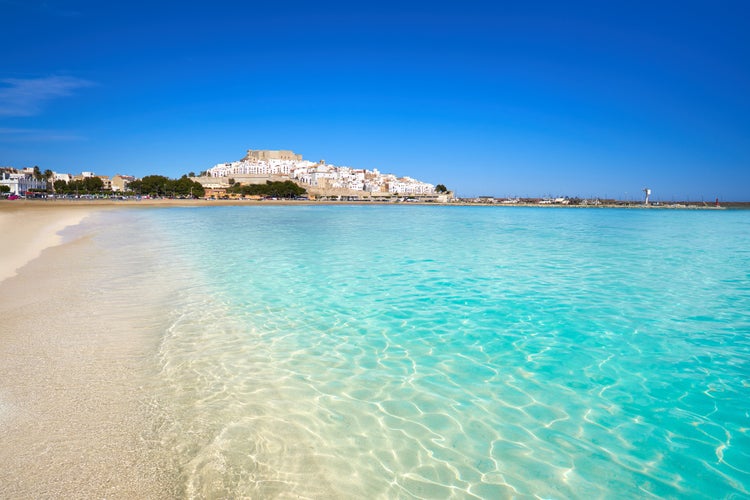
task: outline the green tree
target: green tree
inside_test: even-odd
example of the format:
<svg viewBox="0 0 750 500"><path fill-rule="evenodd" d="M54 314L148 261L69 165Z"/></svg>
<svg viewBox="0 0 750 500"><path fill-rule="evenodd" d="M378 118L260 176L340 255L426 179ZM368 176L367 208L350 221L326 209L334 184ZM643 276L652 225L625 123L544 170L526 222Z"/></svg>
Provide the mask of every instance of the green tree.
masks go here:
<svg viewBox="0 0 750 500"><path fill-rule="evenodd" d="M198 182L194 182L192 183L191 194L193 198L199 197L198 198L205 196L205 189L202 184Z"/></svg>
<svg viewBox="0 0 750 500"><path fill-rule="evenodd" d="M198 191L196 185L199 185L202 189L202 185L193 181L188 177L189 176L184 175L179 179L174 181L170 181L170 185L171 189L175 196L184 197L191 197L196 196L196 191Z"/></svg>
<svg viewBox="0 0 750 500"><path fill-rule="evenodd" d="M142 192L142 180L138 179L128 183L127 189L132 192L137 194L141 194Z"/></svg>
<svg viewBox="0 0 750 500"><path fill-rule="evenodd" d="M192 171L190 171L187 175L192 178L193 177L195 177L195 173Z"/></svg>
<svg viewBox="0 0 750 500"><path fill-rule="evenodd" d="M81 180L73 180L68 183L62 180L54 181L54 187L56 192L67 193L74 193L78 195L83 194L99 194L102 192L104 185L103 181L98 177L88 177Z"/></svg>
<svg viewBox="0 0 750 500"><path fill-rule="evenodd" d="M167 192L169 180L167 177L159 175L150 175L142 178L141 181L141 193L156 196L165 196Z"/></svg>
<svg viewBox="0 0 750 500"><path fill-rule="evenodd" d="M286 198L294 198L306 193L306 190L298 185L291 181L285 181L281 183L277 183L277 192L279 197Z"/></svg>
<svg viewBox="0 0 750 500"><path fill-rule="evenodd" d="M55 192L58 193L68 193L69 191L69 187L67 182L61 179L61 180L54 181L53 186Z"/></svg>
<svg viewBox="0 0 750 500"><path fill-rule="evenodd" d="M8 193L11 191L10 186L6 185L0 185L0 193Z"/></svg>
<svg viewBox="0 0 750 500"><path fill-rule="evenodd" d="M98 177L86 177L83 181L83 185L84 191L90 194L93 194L101 192L104 186L103 180Z"/></svg>
<svg viewBox="0 0 750 500"><path fill-rule="evenodd" d="M133 192L144 195L159 196L191 197L202 197L205 193L204 187L199 183L191 180L187 174L178 179L170 179L164 176L158 175L150 175L129 183L128 188Z"/></svg>
<svg viewBox="0 0 750 500"><path fill-rule="evenodd" d="M439 184L435 187L435 191L438 193L447 193L448 191L448 190L445 185L441 184Z"/></svg>
<svg viewBox="0 0 750 500"><path fill-rule="evenodd" d="M34 166L33 169L33 178L39 181L42 179L42 174L40 169L38 166Z"/></svg>
<svg viewBox="0 0 750 500"><path fill-rule="evenodd" d="M50 169L46 169L44 172L43 176L47 183L47 190L48 192L53 190L53 184L52 180L54 173Z"/></svg>
<svg viewBox="0 0 750 500"><path fill-rule="evenodd" d="M265 185L260 184L256 185L239 186L233 191L227 190L230 192L240 192L245 195L250 195L267 196L281 198L294 198L305 194L306 190L292 181L286 181L282 182L278 181L267 181Z"/></svg>

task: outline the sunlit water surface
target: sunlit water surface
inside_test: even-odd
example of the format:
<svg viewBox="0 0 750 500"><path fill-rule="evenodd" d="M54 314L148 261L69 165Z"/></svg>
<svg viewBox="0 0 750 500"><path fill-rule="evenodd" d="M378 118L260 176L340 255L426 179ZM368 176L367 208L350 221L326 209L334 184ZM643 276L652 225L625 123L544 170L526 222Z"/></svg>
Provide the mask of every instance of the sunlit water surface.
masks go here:
<svg viewBox="0 0 750 500"><path fill-rule="evenodd" d="M156 353L160 374L155 393L164 413L157 432L165 447L174 448L182 495L194 497L501 498L513 496L551 498L669 497L738 498L750 496L750 212L645 210L355 206L273 206L141 210L128 224L137 224L141 242L151 242L163 265L162 274L182 283L164 313L170 320Z"/></svg>

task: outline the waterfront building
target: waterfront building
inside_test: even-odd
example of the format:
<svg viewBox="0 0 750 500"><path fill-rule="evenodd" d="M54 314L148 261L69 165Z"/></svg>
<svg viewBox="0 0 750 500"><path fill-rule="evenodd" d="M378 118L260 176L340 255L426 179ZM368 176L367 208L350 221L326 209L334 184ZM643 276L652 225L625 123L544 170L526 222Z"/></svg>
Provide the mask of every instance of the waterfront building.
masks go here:
<svg viewBox="0 0 750 500"><path fill-rule="evenodd" d="M61 180L67 183L73 180L73 176L71 174L67 173L63 173L53 172L53 181L59 181Z"/></svg>
<svg viewBox="0 0 750 500"><path fill-rule="evenodd" d="M24 195L28 192L34 190L46 190L47 186L47 182L43 179L39 180L33 176L33 167L29 173L25 170L20 172L11 167L0 168L0 185L5 185L10 187L10 194L19 195Z"/></svg>
<svg viewBox="0 0 750 500"><path fill-rule="evenodd" d="M136 180L134 176L117 174L113 177L112 177L110 185L113 192L123 192L127 191L128 184Z"/></svg>
<svg viewBox="0 0 750 500"><path fill-rule="evenodd" d="M105 175L97 175L99 176L94 176L102 180L103 185L102 189L105 190L112 190L112 185L110 177Z"/></svg>

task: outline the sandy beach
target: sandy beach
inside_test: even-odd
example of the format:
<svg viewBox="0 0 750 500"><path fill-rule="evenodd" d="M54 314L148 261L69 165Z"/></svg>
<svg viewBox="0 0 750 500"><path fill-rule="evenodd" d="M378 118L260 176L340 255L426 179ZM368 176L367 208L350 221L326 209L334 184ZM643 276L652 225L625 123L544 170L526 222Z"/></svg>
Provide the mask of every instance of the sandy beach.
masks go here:
<svg viewBox="0 0 750 500"><path fill-rule="evenodd" d="M208 206L266 205L281 205L311 203L321 203L314 202L275 200L271 201L221 200L207 200L195 199L191 200L163 199L119 200L110 199L96 200L0 200L0 236L2 255L0 262L0 282L15 275L17 270L40 255L43 249L61 244L62 238L58 233L65 228L76 225L92 212L117 208L191 207Z"/></svg>
<svg viewBox="0 0 750 500"><path fill-rule="evenodd" d="M168 467L153 437L153 405L149 398L148 384L153 378L154 339L147 333L154 331L153 315L134 313L138 304L123 303L118 309L103 307L101 298L116 293L107 289L107 279L116 279L106 266L106 258L94 244L90 232L80 231L64 242L58 232L107 207L79 204L65 206L35 203L0 203L0 233L2 237L2 266L0 270L0 438L0 498L169 498L174 480L168 477ZM152 297L144 296L142 305L147 308Z"/></svg>
<svg viewBox="0 0 750 500"><path fill-rule="evenodd" d="M66 227L76 225L92 211L91 206L58 206L54 207L37 204L16 204L9 202L0 203L0 235L2 235L2 258L0 262L0 281L15 275L17 270L30 261L38 257L43 249L62 243L62 237L57 233Z"/></svg>

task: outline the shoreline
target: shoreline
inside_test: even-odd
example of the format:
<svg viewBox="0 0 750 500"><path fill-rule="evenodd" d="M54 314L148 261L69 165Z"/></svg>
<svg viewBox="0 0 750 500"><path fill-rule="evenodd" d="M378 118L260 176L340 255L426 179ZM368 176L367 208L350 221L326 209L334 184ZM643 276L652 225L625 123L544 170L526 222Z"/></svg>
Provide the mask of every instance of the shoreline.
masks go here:
<svg viewBox="0 0 750 500"><path fill-rule="evenodd" d="M66 228L80 224L83 220L102 207L70 205L55 211L52 218L50 212L35 204L23 204L0 208L0 233L4 242L2 249L2 260L0 260L0 283L14 276L27 264L40 256L45 249L59 245L63 243L63 238L60 233Z"/></svg>
<svg viewBox="0 0 750 500"><path fill-rule="evenodd" d="M483 207L514 208L522 207L531 208L574 209L604 209L679 210L717 210L750 209L750 202L726 202L719 206L689 202L677 202L665 204L615 203L582 205L539 203L472 202L468 201L445 202L410 202L350 200L335 201L327 200L262 200L240 199L215 200L199 199L124 199L40 199L0 200L0 214L10 210L21 210L32 207L46 208L75 207L108 208L122 207L135 208L230 206L341 206L345 205L362 206L408 206L421 207L430 206L453 207L479 206Z"/></svg>
<svg viewBox="0 0 750 500"><path fill-rule="evenodd" d="M84 206L53 212L29 207L19 214L35 218L35 223L7 229L15 235L2 249L17 245L27 262L0 283L0 360L0 462L0 498L171 498L177 481L154 427L160 411L151 391L158 368L153 358L164 319L155 313L162 291L138 290L138 300L123 300L131 291L121 285L129 274L117 266L119 255L96 240L104 222L91 217L67 234L60 235L59 230L102 210ZM29 245L21 238L33 236L35 230L43 232L38 245Z"/></svg>
<svg viewBox="0 0 750 500"><path fill-rule="evenodd" d="M109 205L95 201L82 203L75 214L92 214L81 225L63 232L62 243L46 248L0 286L0 422L0 498L175 498L201 495L224 457L234 456L213 441L220 431L200 427L208 408L225 408L224 399L210 399L227 378L210 368L222 363L189 364L207 352L189 337L182 357L163 363L164 332L175 325L198 325L197 318L167 314L175 303L172 296L193 285L196 276L180 271L190 269L177 253L159 252L159 239L136 237L144 221L157 214L137 210L138 206L116 202ZM316 454L297 453L282 447L294 426L273 426L262 427L266 445L251 449L247 454L269 453L258 462L270 476L282 469L308 497L345 497L336 484L320 483L326 494L310 494L310 488L302 488L310 478L319 478L318 470L331 471L314 460ZM209 406L194 406L195 398L188 397L187 413L165 383L165 366L176 372L174 380L181 380L180 370L204 369L195 373L204 383L201 401ZM53 202L34 201L15 206L18 216L28 210L51 224L59 214L64 220L70 203L58 208ZM288 404L275 404L273 414L290 415L300 408L290 399ZM271 497L281 483L269 480L258 482ZM398 210L404 217L423 216L428 223L430 211ZM232 432L243 428L232 420L216 419ZM177 215L177 221L192 219L189 211L162 213L157 215ZM238 345L229 335L225 344L215 345L227 352ZM185 434L199 437L184 444L170 438ZM494 220L493 212L480 210L465 212ZM256 426L264 424L265 413L247 418ZM332 220L351 210L326 210ZM266 391L259 401L284 399ZM248 348L248 364L250 355L263 360L264 354ZM234 328L218 328L217 332L235 332ZM291 467L288 461L308 457ZM298 446L303 440L295 437L289 441ZM175 207L169 200L157 206ZM197 385L190 383L186 387L192 391ZM6 245L21 243L15 238ZM534 217L545 220L540 211ZM202 211L211 220L215 215ZM120 222L121 230L111 230ZM315 217L315 211L302 210ZM299 490L289 490L288 497Z"/></svg>

